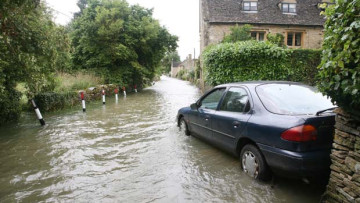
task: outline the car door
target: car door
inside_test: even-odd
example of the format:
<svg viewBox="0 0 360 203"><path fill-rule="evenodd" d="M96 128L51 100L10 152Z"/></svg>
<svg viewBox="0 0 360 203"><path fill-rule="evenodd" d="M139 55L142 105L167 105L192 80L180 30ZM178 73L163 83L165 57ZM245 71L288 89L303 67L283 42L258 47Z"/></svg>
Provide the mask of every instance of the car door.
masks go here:
<svg viewBox="0 0 360 203"><path fill-rule="evenodd" d="M245 88L241 87L231 87L227 92L219 108L212 117L213 141L221 148L230 152L232 152L236 147L236 142L237 138L241 136L243 131L245 128L248 121L251 116L250 110L251 106L249 95Z"/></svg>
<svg viewBox="0 0 360 203"><path fill-rule="evenodd" d="M198 108L196 111L196 115L194 120L192 124L192 132L193 132L197 135L205 139L210 141L212 137L212 131L211 126L212 122L212 118L215 113L219 103L225 91L225 88L217 88L212 91L203 97L202 97L198 103Z"/></svg>

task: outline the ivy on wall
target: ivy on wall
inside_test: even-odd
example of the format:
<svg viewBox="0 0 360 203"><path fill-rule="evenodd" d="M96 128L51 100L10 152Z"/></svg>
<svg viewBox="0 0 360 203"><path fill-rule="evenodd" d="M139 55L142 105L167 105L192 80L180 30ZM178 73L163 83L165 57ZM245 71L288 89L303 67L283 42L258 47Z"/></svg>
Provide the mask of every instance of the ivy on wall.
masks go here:
<svg viewBox="0 0 360 203"><path fill-rule="evenodd" d="M326 14L327 20L325 24L325 36L323 48L324 50L322 60L320 67L319 79L320 79L319 87L321 91L331 97L333 101L346 110L354 112L355 110L359 115L360 109L360 40L360 0L337 0L335 6L326 9Z"/></svg>

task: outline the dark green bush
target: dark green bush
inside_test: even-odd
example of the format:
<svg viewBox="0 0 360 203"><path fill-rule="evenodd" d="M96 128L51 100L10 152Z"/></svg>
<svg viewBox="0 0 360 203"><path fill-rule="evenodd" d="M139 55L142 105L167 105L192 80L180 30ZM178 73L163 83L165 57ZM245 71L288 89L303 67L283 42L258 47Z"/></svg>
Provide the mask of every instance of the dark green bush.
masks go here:
<svg viewBox="0 0 360 203"><path fill-rule="evenodd" d="M79 102L79 97L78 93L74 92L60 93L49 92L47 93L41 93L37 95L36 95L34 99L36 103L41 111L51 111L60 110L66 107L75 105L78 100Z"/></svg>
<svg viewBox="0 0 360 203"><path fill-rule="evenodd" d="M2 91L0 88L0 125L5 123L8 122L17 120L19 118L21 110L20 98L21 94L15 90L11 88L12 89L8 89L4 88Z"/></svg>
<svg viewBox="0 0 360 203"><path fill-rule="evenodd" d="M246 41L233 44L227 44L227 43L209 47L204 53L203 57L205 69L207 74L206 79L209 84L216 85L224 83L257 80L283 80L301 82L311 85L316 83L315 78L321 58L321 50L297 49L294 50L282 48L270 43L251 41Z"/></svg>
<svg viewBox="0 0 360 203"><path fill-rule="evenodd" d="M238 81L259 80L287 80L290 72L290 70L287 65L288 63L288 59L291 53L290 50L283 49L275 45L269 43L253 41L243 41L245 42L230 43L226 43L213 46L206 50L203 56L206 73L206 79L209 84L214 85Z"/></svg>
<svg viewBox="0 0 360 203"><path fill-rule="evenodd" d="M321 61L321 50L305 49L296 49L292 51L290 58L289 69L291 69L289 79L290 81L301 82L314 86L317 82L316 77L319 71L317 67L318 67Z"/></svg>
<svg viewBox="0 0 360 203"><path fill-rule="evenodd" d="M320 78L319 88L322 92L331 97L333 101L346 110L360 114L360 14L360 0L337 0L335 6L326 10L327 20L325 24L325 38L323 48L324 48L322 61L320 67L319 79Z"/></svg>

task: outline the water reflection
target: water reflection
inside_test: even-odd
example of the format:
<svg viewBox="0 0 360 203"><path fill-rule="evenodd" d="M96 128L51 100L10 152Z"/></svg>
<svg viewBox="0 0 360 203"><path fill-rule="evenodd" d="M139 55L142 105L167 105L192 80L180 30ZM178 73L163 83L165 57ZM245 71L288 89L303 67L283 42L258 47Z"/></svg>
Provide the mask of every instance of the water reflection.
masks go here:
<svg viewBox="0 0 360 203"><path fill-rule="evenodd" d="M312 188L298 181L276 179L274 187L269 183L256 182L240 172L240 165L238 160L195 138L180 135L176 127L175 118L178 108L192 104L200 96L200 92L188 83L174 79L163 77L161 81L140 93L129 95L116 103L114 98L108 98L105 106L100 102L87 104L87 112L83 113L81 107L44 115L47 122L46 127L40 127L35 116L31 113L23 115L20 123L0 128L0 202L78 201L103 202L168 202L172 201L187 202L318 202L322 191L317 188Z"/></svg>

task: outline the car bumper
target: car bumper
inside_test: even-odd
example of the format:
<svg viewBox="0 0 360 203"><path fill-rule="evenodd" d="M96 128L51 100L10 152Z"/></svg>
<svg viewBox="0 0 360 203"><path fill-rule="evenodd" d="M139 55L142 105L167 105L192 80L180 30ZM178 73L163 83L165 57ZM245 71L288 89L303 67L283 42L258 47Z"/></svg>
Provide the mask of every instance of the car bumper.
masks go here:
<svg viewBox="0 0 360 203"><path fill-rule="evenodd" d="M265 158L273 173L283 176L298 178L310 178L315 177L328 176L330 172L330 163L331 165L330 156L330 149L326 150L317 151L309 152L294 152L280 149L264 145L259 144L259 148L260 148Z"/></svg>

